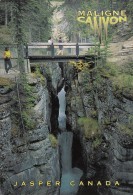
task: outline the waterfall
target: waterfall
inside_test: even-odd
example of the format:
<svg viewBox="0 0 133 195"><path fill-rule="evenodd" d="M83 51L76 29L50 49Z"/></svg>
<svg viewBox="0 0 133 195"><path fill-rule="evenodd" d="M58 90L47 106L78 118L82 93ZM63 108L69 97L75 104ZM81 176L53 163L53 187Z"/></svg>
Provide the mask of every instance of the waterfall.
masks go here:
<svg viewBox="0 0 133 195"><path fill-rule="evenodd" d="M77 168L72 168L72 151L73 133L71 132L64 132L59 135L59 140L61 156L62 173L61 182L60 195L76 195L77 192L79 187L79 182L81 177L83 173L82 170L81 170ZM71 184L72 181L72 186Z"/></svg>
<svg viewBox="0 0 133 195"><path fill-rule="evenodd" d="M60 147L61 161L62 174L61 178L61 182L60 195L76 195L77 192L79 187L79 183L80 179L83 174L83 171L77 168L72 168L72 149L73 137L73 133L71 132L67 132L66 129L66 114L65 116L66 105L65 92L64 87L58 94L60 108L59 106L59 115L58 119L59 123L59 127L62 131L62 132L58 137Z"/></svg>
<svg viewBox="0 0 133 195"><path fill-rule="evenodd" d="M65 172L71 171L72 167L72 150L73 134L70 132L63 132L59 137L59 142L61 146L60 149L61 155L62 169L62 173L67 173Z"/></svg>
<svg viewBox="0 0 133 195"><path fill-rule="evenodd" d="M59 128L62 130L66 130L66 116L65 112L66 108L66 102L65 95L66 93L63 87L62 90L58 93L59 105L59 118L58 116Z"/></svg>

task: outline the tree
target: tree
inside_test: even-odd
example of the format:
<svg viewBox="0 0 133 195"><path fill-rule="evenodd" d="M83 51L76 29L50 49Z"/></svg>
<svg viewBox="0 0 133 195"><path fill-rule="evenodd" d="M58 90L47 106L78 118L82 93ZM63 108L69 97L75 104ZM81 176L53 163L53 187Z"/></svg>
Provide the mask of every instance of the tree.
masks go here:
<svg viewBox="0 0 133 195"><path fill-rule="evenodd" d="M98 12L110 10L110 11L115 10L128 9L126 10L130 12L130 16L132 16L132 0L120 0L116 1L112 0L101 0L103 1L97 0L92 0L94 1L88 0L81 1L79 0L65 0L65 2L62 8L64 12L64 20L67 24L67 33L70 37L72 33L72 36L77 37L72 40L76 41L79 41L79 36L90 37L95 39L96 38L97 40L103 36L105 36L103 31L102 35L97 36L93 30L91 29L89 25L80 23L76 21L77 15L78 10L82 11L84 10L87 14L88 10L93 12L94 11L98 11ZM113 28L111 27L110 26L109 33L111 37Z"/></svg>
<svg viewBox="0 0 133 195"><path fill-rule="evenodd" d="M3 0L0 3L1 6L2 4L2 11L0 14L0 24L5 26L9 29L8 30L12 32L12 38L13 42L17 43L18 47L18 61L19 67L21 72L25 72L24 67L24 44L25 44L30 41L45 41L49 38L48 37L51 32L51 18L53 10L53 8L52 8L49 0L7 0L3 1Z"/></svg>
<svg viewBox="0 0 133 195"><path fill-rule="evenodd" d="M24 59L24 44L25 40L23 28L24 18L25 7L27 3L27 1L25 0L12 0L12 1L14 4L14 22L15 26L14 24L15 39L18 45L18 63L20 72L23 73L25 72Z"/></svg>
<svg viewBox="0 0 133 195"><path fill-rule="evenodd" d="M26 27L25 25L25 32L28 32L27 35L28 36L27 39L34 42L37 41L44 41L48 40L48 37L51 32L51 18L53 11L53 10L49 1L47 0L40 0L42 1L34 0L30 0L27 5L25 9L26 9L25 16L24 20L27 25Z"/></svg>
<svg viewBox="0 0 133 195"><path fill-rule="evenodd" d="M79 39L81 35L85 37L86 37L88 30L87 26L84 24L78 23L77 20L77 12L80 10L82 10L84 4L88 2L87 0L83 1L77 0L65 0L65 1L62 7L61 7L64 13L64 15L63 22L67 24L67 28L66 26L65 31L70 40L73 41L79 42Z"/></svg>

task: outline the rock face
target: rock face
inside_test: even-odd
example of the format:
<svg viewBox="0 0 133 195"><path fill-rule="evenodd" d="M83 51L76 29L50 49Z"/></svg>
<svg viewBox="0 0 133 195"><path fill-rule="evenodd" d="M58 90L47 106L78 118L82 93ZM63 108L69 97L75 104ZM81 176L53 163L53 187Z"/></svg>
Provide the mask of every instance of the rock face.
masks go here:
<svg viewBox="0 0 133 195"><path fill-rule="evenodd" d="M51 115L52 111L51 96L56 98L58 82L60 82L61 76L61 71L57 64L51 65L47 68L45 66L44 72L46 68L53 76L47 75L50 79L44 77L44 83L37 79L29 79L29 84L34 87L37 99L36 98L34 109L34 119L36 122L36 128L32 130L25 132L21 137L14 131L18 131L13 127L16 127L12 118L12 113L14 109L14 101L13 97L15 97L15 86L12 90L5 86L0 85L0 107L1 111L0 116L0 129L1 133L0 140L0 177L1 189L4 195L9 195L7 194L16 195L20 194L23 195L37 195L35 194L42 195L52 195L50 194L59 195L59 187L54 185L55 181L60 180L60 172L59 153L58 146L54 147L53 148L50 140L49 135L51 131ZM49 187L46 181L50 181L52 183ZM53 87L49 90L49 83Z"/></svg>
<svg viewBox="0 0 133 195"><path fill-rule="evenodd" d="M74 76L74 72L70 67L65 70L66 74L66 84L68 87L66 88L67 94L67 124L71 129L74 133L75 137L78 141L80 143L78 148L75 149L74 153L78 153L79 149L82 156L76 157L76 161L73 160L74 165L84 170L84 175L82 179L83 181L92 180L94 181L94 187L84 187L79 189L79 194L86 194L90 193L94 195L100 194L101 195L129 195L133 194L133 187L132 189L133 181L133 137L132 130L133 102L131 96L126 93L126 97L121 91L116 91L112 86L111 80L102 76L102 79L98 78L94 71L79 72L77 77ZM96 132L92 130L91 134L87 132L86 133L87 129L83 128L83 126L78 123L78 118L90 118L98 123L100 131ZM97 187L97 181L102 181L102 186ZM110 181L111 185L106 187L105 181ZM115 184L115 181L118 181L120 185ZM91 131L91 126L86 127ZM83 160L82 167L79 166ZM95 131L95 126L93 126L93 127Z"/></svg>
<svg viewBox="0 0 133 195"><path fill-rule="evenodd" d="M59 104L57 94L63 83L65 81L66 98L67 106L66 110L67 120L67 129L71 130L74 134L73 155L73 167L77 167L85 172L81 180L85 183L93 179L94 183L92 187L80 187L77 195L86 195L90 194L97 195L129 195L133 194L133 169L132 165L133 163L133 131L132 127L133 123L133 100L132 93L125 92L118 89L114 88L110 79L106 74L101 76L91 68L86 71L75 72L72 66L63 65L63 73L57 64L49 64L41 68L44 76L43 82L40 78L29 78L29 85L33 87L36 98L34 108L34 119L36 123L36 128L23 132L23 136L20 136L12 113L16 110L14 105L14 101L18 100L16 94L15 87L11 88L1 84L0 87L0 129L1 133L0 140L0 182L3 195L32 195L45 195L59 195L59 188L53 184L60 179L60 172L59 153L58 146L53 147L49 136L50 133L57 135L58 131L58 109ZM97 181L101 181L101 185L97 186ZM63 74L64 80L61 79Z"/></svg>

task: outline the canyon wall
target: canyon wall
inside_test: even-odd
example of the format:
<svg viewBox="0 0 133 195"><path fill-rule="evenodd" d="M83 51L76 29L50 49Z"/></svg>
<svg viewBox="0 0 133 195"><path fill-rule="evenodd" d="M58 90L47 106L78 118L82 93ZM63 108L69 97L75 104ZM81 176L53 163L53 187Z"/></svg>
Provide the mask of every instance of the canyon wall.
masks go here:
<svg viewBox="0 0 133 195"><path fill-rule="evenodd" d="M77 155L74 153L79 153L79 156L74 158L74 165L83 169L84 169L84 175L82 179L85 183L85 187L80 187L79 194L87 194L91 192L92 194L96 195L97 193L103 195L131 195L133 192L132 186L133 170L132 166L133 162L133 139L132 135L133 98L130 91L124 92L112 85L112 81L109 74L101 69L101 68L96 71L95 69L88 69L84 71L80 71L75 75L74 69L70 66L66 66L65 73L66 73L67 109L66 111L67 115L67 124L74 134L77 143L77 148L73 151L73 155ZM93 187L87 187L87 180L89 181L93 180L94 183ZM102 181L102 186L97 187L97 181ZM111 185L106 187L105 181L110 181ZM119 182L121 186L115 185L115 181ZM102 63L98 65L102 67Z"/></svg>
<svg viewBox="0 0 133 195"><path fill-rule="evenodd" d="M52 133L51 122L52 118L51 117L53 111L51 107L55 105L53 100L57 98L57 92L58 84L61 79L61 71L58 64L50 64L43 69L45 75L42 80L38 77L34 79L34 73L28 76L28 85L32 87L36 98L34 103L33 112L33 120L36 124L36 128L30 129L26 131L23 129L19 129L16 121L20 119L15 119L15 112L16 101L20 101L17 95L16 86L16 81L11 89L8 85L8 79L3 81L7 81L7 86L5 83L0 85L0 107L1 111L0 118L0 129L1 133L0 140L0 178L1 188L4 195L10 194L15 195L21 194L22 195L37 195L52 194L56 195L59 194L59 187L54 185L55 181L60 180L60 170L59 155L58 144L55 146L52 145L52 141L50 138L50 134ZM46 181L51 181L53 184L50 186L46 186ZM40 180L40 186L38 185ZM30 185L31 180L32 184ZM57 124L57 120L55 123Z"/></svg>

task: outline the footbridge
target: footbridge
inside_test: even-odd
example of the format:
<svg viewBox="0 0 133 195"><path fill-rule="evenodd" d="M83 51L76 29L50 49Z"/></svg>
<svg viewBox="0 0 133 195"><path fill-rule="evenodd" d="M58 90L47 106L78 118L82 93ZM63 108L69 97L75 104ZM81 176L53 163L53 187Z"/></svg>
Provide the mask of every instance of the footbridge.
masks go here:
<svg viewBox="0 0 133 195"><path fill-rule="evenodd" d="M26 58L29 59L30 63L38 62L43 61L51 61L64 62L72 60L84 60L88 58L92 58L96 57L95 50L96 44L86 43L54 43L50 45L51 44L45 43L30 43L32 44L28 44L26 48ZM63 47L62 55L57 53L59 53L59 48L60 46L64 46ZM49 47L50 49L50 50L48 49ZM90 49L94 48L93 49L93 50Z"/></svg>
<svg viewBox="0 0 133 195"><path fill-rule="evenodd" d="M53 43L53 44L38 42L33 42L25 45L22 52L24 55L26 69L27 71L25 72L29 72L32 65L33 66L34 66L39 63L39 64L45 62L62 62L77 61L81 60L86 61L86 60L90 61L96 59L98 55L96 52L96 47L100 45L99 44L87 43ZM18 56L18 45L16 44L7 44L9 45L2 44L4 45L0 45L0 70L2 65L3 67L3 54L5 47L9 47L10 50L12 54L12 58L11 59L13 63L11 63L15 66L17 66ZM60 55L59 49L61 45L63 48L63 50L61 54Z"/></svg>

